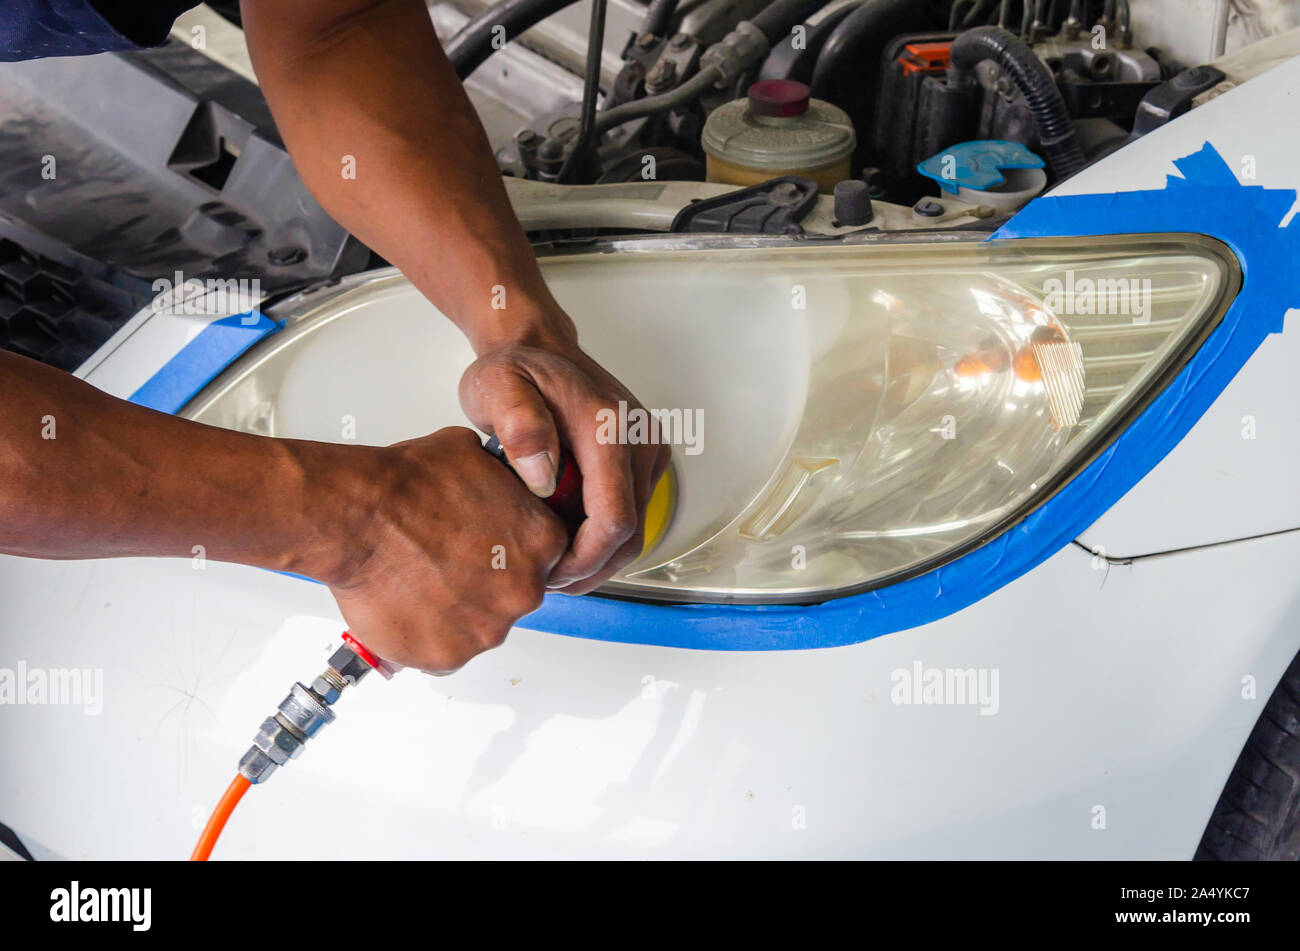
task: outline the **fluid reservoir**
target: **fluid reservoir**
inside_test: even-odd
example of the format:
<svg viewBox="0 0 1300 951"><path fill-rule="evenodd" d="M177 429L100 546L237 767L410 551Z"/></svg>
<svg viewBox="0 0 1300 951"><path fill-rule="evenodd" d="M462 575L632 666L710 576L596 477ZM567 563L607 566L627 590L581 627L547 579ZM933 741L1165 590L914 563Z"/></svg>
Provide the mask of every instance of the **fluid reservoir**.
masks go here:
<svg viewBox="0 0 1300 951"><path fill-rule="evenodd" d="M1004 212L1014 212L1027 203L1046 187L1045 161L1021 143L1005 140L976 140L953 145L915 166L920 174L934 180L944 190L971 204L987 205Z"/></svg>
<svg viewBox="0 0 1300 951"><path fill-rule="evenodd" d="M837 182L850 178L850 161L856 139L848 114L832 104L811 98L807 85L789 80L763 80L750 85L747 97L724 104L710 114L703 129L702 144L707 159L707 181L745 186L754 185L782 175L802 175L816 180L821 192L830 193Z"/></svg>

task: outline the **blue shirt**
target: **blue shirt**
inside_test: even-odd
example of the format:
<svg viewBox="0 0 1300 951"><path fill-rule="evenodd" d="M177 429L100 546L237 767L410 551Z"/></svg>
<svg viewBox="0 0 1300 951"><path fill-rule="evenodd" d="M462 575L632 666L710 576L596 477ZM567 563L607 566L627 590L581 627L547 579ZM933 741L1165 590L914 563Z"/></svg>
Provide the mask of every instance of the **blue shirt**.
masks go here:
<svg viewBox="0 0 1300 951"><path fill-rule="evenodd" d="M165 39L176 16L197 4L200 0L0 0L0 62L59 56L87 55L100 52L134 50L159 44Z"/></svg>

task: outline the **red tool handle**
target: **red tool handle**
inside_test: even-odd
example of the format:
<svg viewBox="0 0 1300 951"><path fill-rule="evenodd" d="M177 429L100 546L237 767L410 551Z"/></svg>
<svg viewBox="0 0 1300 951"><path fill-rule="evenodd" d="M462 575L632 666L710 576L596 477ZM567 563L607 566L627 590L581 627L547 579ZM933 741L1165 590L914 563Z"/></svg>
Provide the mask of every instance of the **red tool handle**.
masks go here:
<svg viewBox="0 0 1300 951"><path fill-rule="evenodd" d="M542 501L558 516L572 535L576 532L585 517L582 501L582 479L580 471L570 452L561 446L561 455L557 467L556 487L554 493ZM498 439L494 434L483 447L491 454L508 465L508 459Z"/></svg>
<svg viewBox="0 0 1300 951"><path fill-rule="evenodd" d="M392 666L378 657L348 631L344 631L342 635L343 640L359 658L386 679L391 679L393 672Z"/></svg>

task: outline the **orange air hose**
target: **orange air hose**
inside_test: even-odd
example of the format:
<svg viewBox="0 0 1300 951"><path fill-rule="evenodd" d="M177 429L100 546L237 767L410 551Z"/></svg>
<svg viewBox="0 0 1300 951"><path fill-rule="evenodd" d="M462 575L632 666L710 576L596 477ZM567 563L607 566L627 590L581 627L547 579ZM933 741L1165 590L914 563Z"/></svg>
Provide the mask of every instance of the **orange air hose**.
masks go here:
<svg viewBox="0 0 1300 951"><path fill-rule="evenodd" d="M190 858L191 861L207 861L215 844L232 812L250 786L250 780L238 773L221 798L208 821Z"/></svg>

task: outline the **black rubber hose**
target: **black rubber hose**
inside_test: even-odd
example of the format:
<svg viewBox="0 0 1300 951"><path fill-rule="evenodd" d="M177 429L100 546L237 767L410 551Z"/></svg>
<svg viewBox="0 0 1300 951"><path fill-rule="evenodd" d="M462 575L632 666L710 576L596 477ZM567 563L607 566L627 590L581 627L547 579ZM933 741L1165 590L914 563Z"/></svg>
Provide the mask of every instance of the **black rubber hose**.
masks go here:
<svg viewBox="0 0 1300 951"><path fill-rule="evenodd" d="M678 5L678 0L651 0L640 29L640 33L653 35L662 38L667 37L672 18Z"/></svg>
<svg viewBox="0 0 1300 951"><path fill-rule="evenodd" d="M504 28L504 40L509 41L559 11L575 4L578 0L502 0L469 21L443 48L461 80L465 80L471 74L499 48L493 41L500 34L497 28Z"/></svg>
<svg viewBox="0 0 1300 951"><path fill-rule="evenodd" d="M985 26L963 32L952 42L949 82L974 82L972 71L983 60L992 60L1016 83L1034 117L1043 155L1055 182L1066 178L1083 168L1085 161L1077 140L1073 122L1050 72L1025 42L1009 32L996 26Z"/></svg>
<svg viewBox="0 0 1300 951"><path fill-rule="evenodd" d="M826 0L773 0L749 21L762 32L770 44L776 44L785 38L794 27L825 5Z"/></svg>
<svg viewBox="0 0 1300 951"><path fill-rule="evenodd" d="M758 79L790 79L808 84L811 80L813 70L820 51L833 31L862 1L842 6L827 14L815 25L806 25L802 49L796 49L793 32L784 39L773 45L758 74Z"/></svg>
<svg viewBox="0 0 1300 951"><path fill-rule="evenodd" d="M598 136L621 124L633 119L660 113L694 101L720 81L721 75L716 68L707 67L679 86L659 95L632 100L596 114L594 122L594 133Z"/></svg>
<svg viewBox="0 0 1300 951"><path fill-rule="evenodd" d="M924 30L931 23L926 4L910 0L867 0L843 20L827 40L818 57L811 85L812 95L849 109L853 91L859 90L868 98L877 78L879 58L887 41L902 33Z"/></svg>

